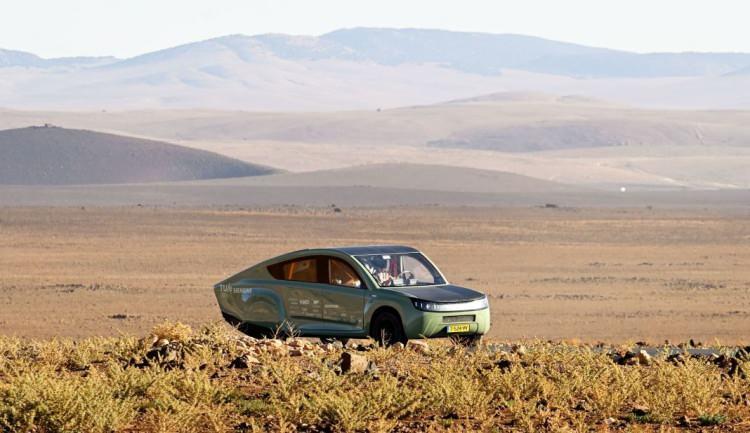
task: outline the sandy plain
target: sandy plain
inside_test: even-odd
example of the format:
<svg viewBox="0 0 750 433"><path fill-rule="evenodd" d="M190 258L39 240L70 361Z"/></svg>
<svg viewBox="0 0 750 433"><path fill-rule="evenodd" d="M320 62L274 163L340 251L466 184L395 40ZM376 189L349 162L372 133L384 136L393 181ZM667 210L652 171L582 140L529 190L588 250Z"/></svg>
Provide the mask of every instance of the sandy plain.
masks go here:
<svg viewBox="0 0 750 433"><path fill-rule="evenodd" d="M454 207L439 206L372 208L345 208L338 214L329 208L281 207L256 209L233 207L178 208L130 206L124 207L0 207L0 334L33 337L115 335L122 333L143 334L156 323L168 319L198 324L221 319L211 285L228 275L265 258L291 250L324 245L381 244L409 244L418 247L436 261L451 282L486 291L491 299L493 325L490 336L496 339L536 338L618 342L645 340L651 342L697 340L728 343L747 342L750 331L750 213L746 210L681 210L639 209Z"/></svg>

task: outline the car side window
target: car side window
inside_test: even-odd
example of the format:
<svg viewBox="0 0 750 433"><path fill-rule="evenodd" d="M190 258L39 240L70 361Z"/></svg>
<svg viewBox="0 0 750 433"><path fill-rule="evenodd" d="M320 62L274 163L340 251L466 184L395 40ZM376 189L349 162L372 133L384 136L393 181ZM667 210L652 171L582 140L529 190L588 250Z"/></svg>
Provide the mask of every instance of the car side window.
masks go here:
<svg viewBox="0 0 750 433"><path fill-rule="evenodd" d="M274 278L282 280L318 283L318 275L317 268L318 262L317 258L313 257L311 258L303 258L269 266L269 271Z"/></svg>
<svg viewBox="0 0 750 433"><path fill-rule="evenodd" d="M328 267L329 283L335 285L357 288L362 287L362 281L352 267L341 259L331 258L328 261Z"/></svg>

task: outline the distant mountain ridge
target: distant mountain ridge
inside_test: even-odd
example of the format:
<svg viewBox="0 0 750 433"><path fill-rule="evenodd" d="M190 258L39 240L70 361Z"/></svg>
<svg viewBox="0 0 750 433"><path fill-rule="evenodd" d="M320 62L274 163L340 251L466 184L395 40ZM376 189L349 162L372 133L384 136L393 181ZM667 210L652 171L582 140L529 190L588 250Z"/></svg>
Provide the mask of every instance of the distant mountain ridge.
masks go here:
<svg viewBox="0 0 750 433"><path fill-rule="evenodd" d="M27 67L46 68L58 66L70 67L91 66L98 66L115 62L120 59L109 56L96 57L86 56L69 57L45 59L31 53L20 51L0 49L0 67Z"/></svg>
<svg viewBox="0 0 750 433"><path fill-rule="evenodd" d="M318 36L300 36L280 34L230 35L176 46L122 60L111 57L79 57L52 59L43 59L33 54L18 51L0 50L0 66L46 67L60 65L95 65L126 66L164 60L178 55L222 48L231 52L243 61L250 62L269 56L287 60L313 60L368 61L383 65L432 63L465 72L489 75L495 75L507 68L559 75L593 77L635 77L698 76L730 73L750 66L750 53L652 53L642 54L557 41L527 35L466 32L426 29L351 28L338 30Z"/></svg>
<svg viewBox="0 0 750 433"><path fill-rule="evenodd" d="M125 59L107 57L44 59L29 53L0 49L0 105L10 108L43 109L103 109L192 108L299 111L365 109L434 103L496 92L542 92L560 95L574 94L636 105L666 108L750 108L750 91L742 91L750 85L750 53L659 53L641 54L519 35L459 32L421 29L353 28L338 30L318 36L298 36L281 34L231 35L176 46Z"/></svg>

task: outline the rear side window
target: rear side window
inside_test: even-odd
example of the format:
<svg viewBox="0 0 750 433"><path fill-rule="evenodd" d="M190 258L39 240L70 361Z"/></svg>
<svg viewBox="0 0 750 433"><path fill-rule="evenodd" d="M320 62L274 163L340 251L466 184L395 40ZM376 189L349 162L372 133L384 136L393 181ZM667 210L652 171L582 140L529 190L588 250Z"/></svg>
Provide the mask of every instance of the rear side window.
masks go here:
<svg viewBox="0 0 750 433"><path fill-rule="evenodd" d="M298 260L290 261L273 265L268 268L273 277L277 279L284 280L318 283L318 258L304 258Z"/></svg>

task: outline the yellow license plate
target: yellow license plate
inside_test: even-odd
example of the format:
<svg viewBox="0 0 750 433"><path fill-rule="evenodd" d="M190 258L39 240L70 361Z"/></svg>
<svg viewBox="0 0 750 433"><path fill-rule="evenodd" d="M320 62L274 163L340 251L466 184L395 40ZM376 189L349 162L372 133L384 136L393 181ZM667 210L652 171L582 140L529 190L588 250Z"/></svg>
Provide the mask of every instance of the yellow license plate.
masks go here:
<svg viewBox="0 0 750 433"><path fill-rule="evenodd" d="M447 332L450 333L470 332L470 324L452 324L454 325L449 325L448 328Z"/></svg>

